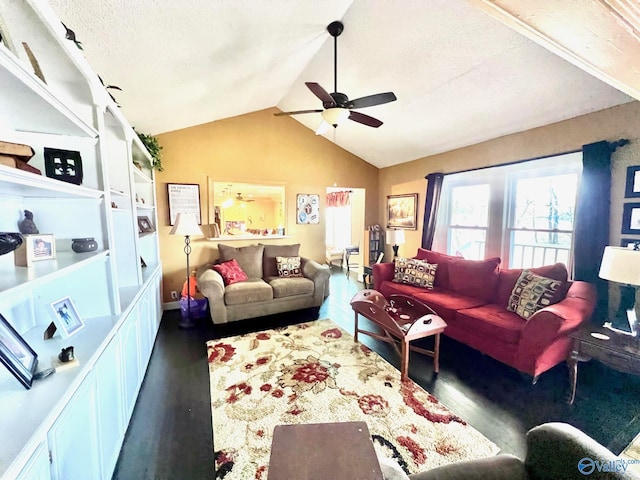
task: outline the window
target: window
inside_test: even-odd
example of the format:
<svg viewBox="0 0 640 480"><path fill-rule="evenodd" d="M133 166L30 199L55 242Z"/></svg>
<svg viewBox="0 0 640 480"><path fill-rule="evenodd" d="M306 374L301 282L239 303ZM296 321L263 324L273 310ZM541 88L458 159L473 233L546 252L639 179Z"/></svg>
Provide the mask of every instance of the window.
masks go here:
<svg viewBox="0 0 640 480"><path fill-rule="evenodd" d="M525 268L561 262L571 268L575 206L581 169L581 152L449 175L445 176L433 249L469 259L482 259L494 256L501 256L503 268Z"/></svg>

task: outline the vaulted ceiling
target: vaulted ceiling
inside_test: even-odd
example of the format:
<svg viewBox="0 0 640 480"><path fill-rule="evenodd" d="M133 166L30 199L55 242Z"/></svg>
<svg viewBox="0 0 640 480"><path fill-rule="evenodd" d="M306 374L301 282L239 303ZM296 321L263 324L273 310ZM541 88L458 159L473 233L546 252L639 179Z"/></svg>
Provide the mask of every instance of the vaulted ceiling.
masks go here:
<svg viewBox="0 0 640 480"><path fill-rule="evenodd" d="M333 92L333 39L325 29L332 20L342 20L346 28L338 40L337 89L352 98L393 90L398 101L360 110L385 122L377 129L346 120L324 137L378 167L385 167L614 106L640 98L640 76L635 62L638 43L634 2L623 0L583 0L579 2L492 0L323 0L194 0L186 1L164 0L49 0L55 12L82 42L87 58L106 83L118 85L123 91L112 91L127 118L140 131L157 134L277 106L284 111L322 108L321 102L303 84L314 81ZM322 120L319 112L291 117L314 131ZM273 117L273 122L292 121L285 117Z"/></svg>

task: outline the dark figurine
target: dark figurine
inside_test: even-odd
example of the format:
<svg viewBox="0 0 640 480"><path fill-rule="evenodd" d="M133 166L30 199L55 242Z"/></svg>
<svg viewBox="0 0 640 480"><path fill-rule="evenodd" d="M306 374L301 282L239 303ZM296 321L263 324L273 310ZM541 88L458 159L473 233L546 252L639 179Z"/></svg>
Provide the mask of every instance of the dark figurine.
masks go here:
<svg viewBox="0 0 640 480"><path fill-rule="evenodd" d="M64 363L74 360L74 347L72 346L68 346L70 347L63 348L58 356L59 360Z"/></svg>
<svg viewBox="0 0 640 480"><path fill-rule="evenodd" d="M24 210L25 219L19 222L18 226L20 233L25 234L38 234L39 230L33 220L33 213L28 210Z"/></svg>

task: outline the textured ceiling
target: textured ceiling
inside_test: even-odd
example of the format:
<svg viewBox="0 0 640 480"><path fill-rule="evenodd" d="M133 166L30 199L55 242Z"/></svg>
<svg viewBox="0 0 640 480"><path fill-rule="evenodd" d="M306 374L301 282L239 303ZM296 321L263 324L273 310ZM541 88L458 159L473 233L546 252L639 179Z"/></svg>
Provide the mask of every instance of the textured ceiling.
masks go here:
<svg viewBox="0 0 640 480"><path fill-rule="evenodd" d="M462 0L327 0L320 2L313 0L186 0L50 0L53 9L83 43L85 55L106 83L118 85L124 90L113 92L130 122L140 131L157 134L276 106L284 111L321 108L321 103L303 84L307 81L318 82L329 92L333 91L333 40L326 31L326 25L337 18L345 23L345 30L338 40L338 90L353 98L392 90L398 98L396 102L360 110L385 122L378 130L349 121L328 132L325 137L377 167L385 167L625 103L633 99L578 68ZM321 120L319 112L292 117L315 131ZM273 117L274 122L291 121L285 117Z"/></svg>

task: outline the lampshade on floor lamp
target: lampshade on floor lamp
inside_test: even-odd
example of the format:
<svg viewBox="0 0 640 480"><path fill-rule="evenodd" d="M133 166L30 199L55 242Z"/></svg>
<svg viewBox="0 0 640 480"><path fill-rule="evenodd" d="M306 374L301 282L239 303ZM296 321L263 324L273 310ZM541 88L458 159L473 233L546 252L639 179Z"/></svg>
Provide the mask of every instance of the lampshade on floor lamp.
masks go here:
<svg viewBox="0 0 640 480"><path fill-rule="evenodd" d="M607 280L616 282L625 285L629 285L633 286L633 303L630 299L626 301L622 298L616 316L625 317L629 325L631 333L636 336L638 329L635 300L636 287L640 285L640 251L621 247L610 246L606 246L602 260L599 273L599 277Z"/></svg>
<svg viewBox="0 0 640 480"><path fill-rule="evenodd" d="M386 230L386 239L385 243L388 245L392 245L392 247L394 254L394 258L398 256L398 252L399 246L405 243L405 237L404 230Z"/></svg>
<svg viewBox="0 0 640 480"><path fill-rule="evenodd" d="M178 213L177 216L176 221L169 233L171 235L181 235L185 237L185 243L184 250L186 257L187 291L187 319L183 317L179 325L182 328L192 328L194 325L191 315L190 302L191 297L190 280L191 273L189 263L189 256L191 252L190 237L196 235L204 235L199 225L195 213Z"/></svg>

